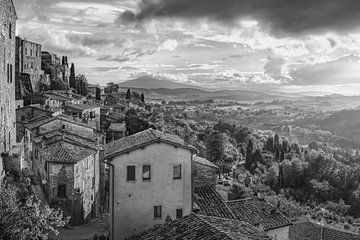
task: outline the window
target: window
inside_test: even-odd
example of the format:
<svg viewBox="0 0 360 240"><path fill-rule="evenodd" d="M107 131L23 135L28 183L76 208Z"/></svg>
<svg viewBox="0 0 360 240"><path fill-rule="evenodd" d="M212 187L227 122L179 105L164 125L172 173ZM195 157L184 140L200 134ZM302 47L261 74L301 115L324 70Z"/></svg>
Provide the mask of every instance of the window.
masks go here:
<svg viewBox="0 0 360 240"><path fill-rule="evenodd" d="M25 121L25 116L21 116L21 121Z"/></svg>
<svg viewBox="0 0 360 240"><path fill-rule="evenodd" d="M59 184L58 186L57 193L57 197L60 198L66 198L66 184Z"/></svg>
<svg viewBox="0 0 360 240"><path fill-rule="evenodd" d="M174 164L173 171L173 179L181 179L181 164L176 164L175 166Z"/></svg>
<svg viewBox="0 0 360 240"><path fill-rule="evenodd" d="M183 210L181 209L176 209L176 218L178 219L183 217Z"/></svg>
<svg viewBox="0 0 360 240"><path fill-rule="evenodd" d="M10 74L10 64L7 64L7 81L9 84Z"/></svg>
<svg viewBox="0 0 360 240"><path fill-rule="evenodd" d="M127 166L127 181L136 181L135 172L135 166Z"/></svg>
<svg viewBox="0 0 360 240"><path fill-rule="evenodd" d="M11 40L12 36L12 25L10 22L9 27L9 37Z"/></svg>
<svg viewBox="0 0 360 240"><path fill-rule="evenodd" d="M12 83L13 81L13 67L11 63L10 66L10 76L9 83Z"/></svg>
<svg viewBox="0 0 360 240"><path fill-rule="evenodd" d="M154 206L154 218L162 218L162 207L160 206Z"/></svg>
<svg viewBox="0 0 360 240"><path fill-rule="evenodd" d="M150 165L144 165L143 168L143 176L142 174L143 181L150 181L151 179L151 169Z"/></svg>

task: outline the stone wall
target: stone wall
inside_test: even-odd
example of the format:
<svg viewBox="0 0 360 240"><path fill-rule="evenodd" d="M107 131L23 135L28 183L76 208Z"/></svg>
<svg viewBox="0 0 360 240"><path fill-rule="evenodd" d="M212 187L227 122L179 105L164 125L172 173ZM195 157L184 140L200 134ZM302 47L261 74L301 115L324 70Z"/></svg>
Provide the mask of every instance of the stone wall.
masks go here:
<svg viewBox="0 0 360 240"><path fill-rule="evenodd" d="M0 49L0 114L0 153L11 151L12 146L16 143L15 102L15 40L16 16L14 6L11 0L1 0L0 3ZM0 158L0 176L2 176L3 170L2 161Z"/></svg>
<svg viewBox="0 0 360 240"><path fill-rule="evenodd" d="M208 186L213 186L217 184L217 169L204 164L198 163L194 161L193 164L193 186L195 187Z"/></svg>

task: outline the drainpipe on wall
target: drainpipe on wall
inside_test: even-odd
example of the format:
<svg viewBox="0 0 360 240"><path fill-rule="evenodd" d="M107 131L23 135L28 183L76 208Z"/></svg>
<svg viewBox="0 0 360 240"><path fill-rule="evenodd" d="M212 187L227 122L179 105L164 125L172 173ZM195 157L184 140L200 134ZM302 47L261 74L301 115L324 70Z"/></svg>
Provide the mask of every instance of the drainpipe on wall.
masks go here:
<svg viewBox="0 0 360 240"><path fill-rule="evenodd" d="M110 188L112 198L110 199L109 200L109 201L111 205L111 229L110 240L114 240L114 198L115 200L114 193L114 165L107 161L105 160L107 159L102 159L102 162L110 167L111 181L110 179L111 190Z"/></svg>

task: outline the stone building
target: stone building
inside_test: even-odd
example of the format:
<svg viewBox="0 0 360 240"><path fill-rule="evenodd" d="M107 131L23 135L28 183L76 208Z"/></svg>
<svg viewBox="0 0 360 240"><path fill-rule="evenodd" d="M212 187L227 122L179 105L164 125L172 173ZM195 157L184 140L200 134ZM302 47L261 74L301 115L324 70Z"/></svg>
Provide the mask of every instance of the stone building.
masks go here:
<svg viewBox="0 0 360 240"><path fill-rule="evenodd" d="M69 65L68 64L68 60L67 56L63 56L61 59L57 54L51 53L47 51L42 51L41 54L41 68L49 79L52 80L56 80L60 79L64 84L69 85L70 71Z"/></svg>
<svg viewBox="0 0 360 240"><path fill-rule="evenodd" d="M35 120L40 120L41 117L49 117L53 116L53 112L49 110L44 109L39 106L35 105L30 105L28 106L16 109L16 122L17 138L20 139L25 135L25 125L28 123L32 120L37 119Z"/></svg>
<svg viewBox="0 0 360 240"><path fill-rule="evenodd" d="M12 0L1 0L0 3L0 56L0 126L0 152L2 156L5 153L11 153L11 149L16 143L16 129L15 96L15 37L16 21L17 17L15 8ZM3 160L1 155L0 158L0 182L4 175Z"/></svg>
<svg viewBox="0 0 360 240"><path fill-rule="evenodd" d="M183 141L177 137L153 129L149 129L144 131L113 142L107 145L105 149L105 158L109 161L109 165L112 166L110 181L110 189L111 239L122 240L151 228L155 225L160 224L164 224L166 220L179 218L191 214L192 210L192 183L191 179L192 155L195 149L189 146L185 145Z"/></svg>
<svg viewBox="0 0 360 240"><path fill-rule="evenodd" d="M194 155L193 160L193 167L192 171L193 181L193 186L196 187L210 186L214 186L217 184L218 170L219 170L218 166L203 158Z"/></svg>
<svg viewBox="0 0 360 240"><path fill-rule="evenodd" d="M17 36L16 39L16 47L15 51L16 53L15 62L16 60L15 69L16 82L17 88L16 97L19 98L23 97L25 95L40 91L39 87L39 83L44 73L41 68L41 45L37 43L32 42L26 39L23 39Z"/></svg>
<svg viewBox="0 0 360 240"><path fill-rule="evenodd" d="M60 58L55 54L51 53L47 51L42 51L41 54L41 58L42 70L45 64L50 66L55 65L60 65Z"/></svg>
<svg viewBox="0 0 360 240"><path fill-rule="evenodd" d="M36 168L42 183L43 190L50 206L63 208L65 214L71 216L71 224L83 224L87 220L99 214L100 210L100 156L101 144L90 138L86 138L76 134L63 130L57 130L39 136L33 139L34 146L33 157Z"/></svg>
<svg viewBox="0 0 360 240"><path fill-rule="evenodd" d="M84 122L92 124L96 126L97 130L100 130L100 106L96 105L84 104L71 104L63 106L64 111L65 109L65 114L82 119Z"/></svg>

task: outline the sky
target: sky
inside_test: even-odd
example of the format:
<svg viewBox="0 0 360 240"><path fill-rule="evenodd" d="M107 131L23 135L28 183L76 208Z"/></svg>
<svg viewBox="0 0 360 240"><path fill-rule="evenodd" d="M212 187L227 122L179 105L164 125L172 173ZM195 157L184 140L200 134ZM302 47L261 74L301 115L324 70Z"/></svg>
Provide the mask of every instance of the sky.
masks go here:
<svg viewBox="0 0 360 240"><path fill-rule="evenodd" d="M43 49L62 55L67 55L70 62L74 62L77 73L85 74L90 82L104 84L108 82L120 82L146 75L150 75L159 79L168 79L178 82L215 89L273 89L290 92L315 92L338 93L349 95L360 95L360 0L303 0L299 1L287 0L104 0L14 0L18 15L17 35L42 44Z"/></svg>

